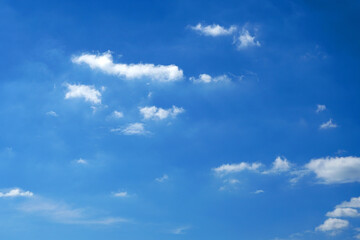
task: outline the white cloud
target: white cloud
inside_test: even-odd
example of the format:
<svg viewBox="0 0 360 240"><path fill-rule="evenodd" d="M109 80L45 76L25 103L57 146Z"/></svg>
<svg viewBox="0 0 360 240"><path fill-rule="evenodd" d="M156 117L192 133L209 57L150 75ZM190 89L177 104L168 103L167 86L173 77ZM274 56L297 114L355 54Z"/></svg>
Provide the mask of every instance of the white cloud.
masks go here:
<svg viewBox="0 0 360 240"><path fill-rule="evenodd" d="M215 24L204 26L200 23L199 23L195 26L191 26L191 29L197 32L206 36L210 36L214 37L226 35L229 35L236 31L237 27L233 25L228 28L223 27L217 24Z"/></svg>
<svg viewBox="0 0 360 240"><path fill-rule="evenodd" d="M318 104L317 106L316 113L318 113L326 110L326 106L324 105Z"/></svg>
<svg viewBox="0 0 360 240"><path fill-rule="evenodd" d="M259 194L264 193L264 191L260 189L261 190L257 190L253 193L255 194Z"/></svg>
<svg viewBox="0 0 360 240"><path fill-rule="evenodd" d="M167 180L169 179L167 178L169 178L167 174L162 175L164 176L155 179L156 181L161 183Z"/></svg>
<svg viewBox="0 0 360 240"><path fill-rule="evenodd" d="M328 217L360 217L360 216L359 212L355 209L351 208L337 208L332 211L333 212L329 212L325 215Z"/></svg>
<svg viewBox="0 0 360 240"><path fill-rule="evenodd" d="M239 37L235 40L235 42L237 45L237 47L239 50L244 49L246 48L255 46L260 47L261 45L259 41L255 40L255 36L251 36L248 30L244 28L242 31L242 32Z"/></svg>
<svg viewBox="0 0 360 240"><path fill-rule="evenodd" d="M226 174L240 172L246 170L255 171L260 167L263 165L260 163L254 163L250 164L245 162L240 162L242 163L234 164L224 164L216 168L213 168L213 172L214 171L219 174Z"/></svg>
<svg viewBox="0 0 360 240"><path fill-rule="evenodd" d="M179 227L174 229L171 231L172 233L177 235L182 234L184 234L186 230L190 228L189 226L182 226L184 227Z"/></svg>
<svg viewBox="0 0 360 240"><path fill-rule="evenodd" d="M75 161L77 162L75 163L79 164L83 164L84 165L88 163L87 161L81 158Z"/></svg>
<svg viewBox="0 0 360 240"><path fill-rule="evenodd" d="M113 110L112 117L114 118L118 118L116 119L123 118L124 117L123 113L115 110L114 112Z"/></svg>
<svg viewBox="0 0 360 240"><path fill-rule="evenodd" d="M133 124L129 124L127 127L123 128L119 128L111 129L111 132L120 132L125 135L143 135L148 133L150 132L146 131L143 123L131 123Z"/></svg>
<svg viewBox="0 0 360 240"><path fill-rule="evenodd" d="M350 201L346 201L336 206L336 208L360 208L360 197L352 197Z"/></svg>
<svg viewBox="0 0 360 240"><path fill-rule="evenodd" d="M142 63L136 64L128 64L114 63L110 51L109 51L102 54L103 55L85 54L85 53L79 56L75 56L72 58L72 62L78 64L84 63L90 66L91 69L97 69L102 71L107 74L115 75L127 79L135 79L148 78L154 81L167 82L179 80L183 78L183 72L178 66L174 65L165 65L143 64Z"/></svg>
<svg viewBox="0 0 360 240"><path fill-rule="evenodd" d="M28 191L24 191L18 188L14 188L6 192L0 192L0 198L6 198L23 197L32 197L34 194L32 192Z"/></svg>
<svg viewBox="0 0 360 240"><path fill-rule="evenodd" d="M286 158L284 158L282 159L279 155L275 160L272 165L273 165L271 169L263 172L264 174L275 173L280 173L289 171L291 167L290 164Z"/></svg>
<svg viewBox="0 0 360 240"><path fill-rule="evenodd" d="M316 228L317 231L321 231L325 232L330 231L337 231L345 228L348 227L349 223L347 220L344 220L336 218L329 218L321 225L317 227Z"/></svg>
<svg viewBox="0 0 360 240"><path fill-rule="evenodd" d="M128 197L129 196L127 192L125 191L123 192L119 192L112 194L116 197Z"/></svg>
<svg viewBox="0 0 360 240"><path fill-rule="evenodd" d="M194 77L190 77L189 80L195 83L204 83L221 82L228 82L232 80L226 75L226 74L218 76L213 77L207 74L200 74L198 78Z"/></svg>
<svg viewBox="0 0 360 240"><path fill-rule="evenodd" d="M324 123L320 125L320 129L327 129L334 128L338 127L337 124L333 123L331 118L329 121Z"/></svg>
<svg viewBox="0 0 360 240"><path fill-rule="evenodd" d="M46 114L46 115L54 117L58 117L58 114L54 111L48 111Z"/></svg>
<svg viewBox="0 0 360 240"><path fill-rule="evenodd" d="M66 85L68 89L68 90L65 96L65 99L78 98L83 98L86 100L84 101L90 102L94 104L100 104L101 102L101 93L97 90L96 90L94 86L85 85L77 84L68 84Z"/></svg>
<svg viewBox="0 0 360 240"><path fill-rule="evenodd" d="M184 112L184 110L185 109L174 106L172 106L172 108L167 109L159 108L155 106L150 106L152 107L144 107L139 109L140 113L143 115L144 119L148 119L159 120L165 119L171 116L172 117L174 118L179 114Z"/></svg>
<svg viewBox="0 0 360 240"><path fill-rule="evenodd" d="M348 157L338 157L330 158L330 157L311 160L305 167L316 174L317 178L321 180L321 183L327 184L336 183L341 183L360 182L360 157L355 157L350 156Z"/></svg>

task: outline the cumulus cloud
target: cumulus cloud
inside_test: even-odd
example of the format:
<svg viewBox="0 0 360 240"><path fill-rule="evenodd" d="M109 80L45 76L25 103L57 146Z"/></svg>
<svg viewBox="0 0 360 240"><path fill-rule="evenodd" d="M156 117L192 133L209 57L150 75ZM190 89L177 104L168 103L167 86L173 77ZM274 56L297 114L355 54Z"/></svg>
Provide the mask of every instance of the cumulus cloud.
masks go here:
<svg viewBox="0 0 360 240"><path fill-rule="evenodd" d="M228 82L232 80L226 75L226 74L213 77L207 74L200 74L198 78L194 77L190 77L189 80L195 83L204 83L221 82Z"/></svg>
<svg viewBox="0 0 360 240"><path fill-rule="evenodd" d="M68 91L66 92L65 99L78 98L83 98L85 101L90 102L94 104L100 104L101 102L101 93L97 90L96 90L94 86L85 85L77 84L67 84Z"/></svg>
<svg viewBox="0 0 360 240"><path fill-rule="evenodd" d="M183 108L175 107L177 106L172 106L172 108L167 109L159 108L155 106L150 106L152 107L144 107L139 109L140 113L142 114L144 119L148 119L159 120L165 119L169 117L173 117L174 118L179 114L184 112L185 111Z"/></svg>
<svg viewBox="0 0 360 240"><path fill-rule="evenodd" d="M326 110L326 106L324 105L318 104L317 106L316 113L318 113Z"/></svg>
<svg viewBox="0 0 360 240"><path fill-rule="evenodd" d="M239 37L236 38L235 41L234 41L237 46L238 49L241 50L250 47L255 47L253 46L259 47L261 46L260 42L256 40L255 41L255 36L251 36L248 30L244 28L243 29Z"/></svg>
<svg viewBox="0 0 360 240"><path fill-rule="evenodd" d="M143 123L131 123L133 124L129 124L127 127L123 128L119 128L111 129L111 132L119 132L125 135L143 135L148 133L148 131L146 131Z"/></svg>
<svg viewBox="0 0 360 240"><path fill-rule="evenodd" d="M309 170L315 173L317 178L321 180L321 183L328 184L337 183L341 183L360 182L360 157L355 157L350 156L348 157L335 157L331 158L331 157L316 159L311 160L305 167Z"/></svg>
<svg viewBox="0 0 360 240"><path fill-rule="evenodd" d="M333 212L329 212L325 215L328 217L359 217L360 215L358 211L356 209L352 208L337 208L332 211Z"/></svg>
<svg viewBox="0 0 360 240"><path fill-rule="evenodd" d="M338 127L337 124L333 123L333 121L331 118L329 121L324 123L320 125L320 129L325 129L336 128Z"/></svg>
<svg viewBox="0 0 360 240"><path fill-rule="evenodd" d="M336 206L336 208L360 208L360 197L354 197L349 200L351 201L345 201L342 203Z"/></svg>
<svg viewBox="0 0 360 240"><path fill-rule="evenodd" d="M224 164L216 168L213 168L213 171L218 174L224 175L226 174L240 172L246 170L252 171L256 171L258 168L262 166L262 164L260 163L254 163L250 164L246 162L240 162L242 163L232 164Z"/></svg>
<svg viewBox="0 0 360 240"><path fill-rule="evenodd" d="M236 31L237 27L233 25L228 28L226 28L217 24L207 25L203 25L200 23L199 23L195 26L191 26L190 28L195 31L206 36L210 36L215 37L220 36L229 35Z"/></svg>
<svg viewBox="0 0 360 240"><path fill-rule="evenodd" d="M0 198L6 198L23 197L32 197L34 194L32 192L28 191L24 191L19 188L14 188L6 192L0 192Z"/></svg>
<svg viewBox="0 0 360 240"><path fill-rule="evenodd" d="M346 228L349 226L349 222L346 220L335 218L328 218L324 223L317 227L316 228L317 231L321 231L326 232L330 231L335 232L342 229Z"/></svg>
<svg viewBox="0 0 360 240"><path fill-rule="evenodd" d="M99 55L92 54L88 54L84 53L79 56L75 56L72 58L72 62L78 64L85 64L89 65L91 69L97 69L107 74L115 75L127 79L139 79L146 78L155 81L163 82L167 82L181 80L183 77L183 72L178 66L174 65L163 65L145 64L141 63L137 64L131 64L113 63L113 57L109 51Z"/></svg>
<svg viewBox="0 0 360 240"><path fill-rule="evenodd" d="M156 181L161 183L167 180L169 179L167 178L169 178L167 174L162 175L164 176L155 179Z"/></svg>
<svg viewBox="0 0 360 240"><path fill-rule="evenodd" d="M270 170L262 172L265 174L269 174L272 173L277 174L275 173L280 173L289 171L291 167L290 164L286 158L281 158L279 155L275 160L272 165L272 168Z"/></svg>

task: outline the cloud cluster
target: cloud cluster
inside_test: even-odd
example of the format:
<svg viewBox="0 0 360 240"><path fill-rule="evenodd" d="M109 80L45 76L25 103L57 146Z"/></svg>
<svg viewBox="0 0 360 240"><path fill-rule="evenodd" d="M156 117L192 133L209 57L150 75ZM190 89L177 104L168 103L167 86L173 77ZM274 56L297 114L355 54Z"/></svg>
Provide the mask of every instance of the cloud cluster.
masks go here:
<svg viewBox="0 0 360 240"><path fill-rule="evenodd" d="M316 113L319 113L326 110L326 105L324 105L318 104L317 106Z"/></svg>
<svg viewBox="0 0 360 240"><path fill-rule="evenodd" d="M166 109L154 106L150 106L152 107L143 107L139 109L140 113L143 117L144 119L161 120L171 117L175 118L178 114L182 113L185 111L184 109L180 107L172 106L172 108Z"/></svg>
<svg viewBox="0 0 360 240"><path fill-rule="evenodd" d="M246 162L242 162L240 163L228 164L224 164L218 167L214 168L213 169L214 172L218 174L223 175L231 173L235 173L240 172L245 170L254 171L258 170L262 165L261 163L253 163L251 164Z"/></svg>
<svg viewBox="0 0 360 240"><path fill-rule="evenodd" d="M78 64L86 64L92 69L97 69L107 74L115 75L121 77L125 79L149 79L154 81L165 82L177 81L183 78L183 72L178 66L174 65L163 65L145 64L141 63L137 64L131 64L113 63L113 57L109 51L99 55L92 54L88 54L84 53L78 56L74 56L72 59L72 62Z"/></svg>
<svg viewBox="0 0 360 240"><path fill-rule="evenodd" d="M100 104L101 102L101 93L93 86L77 84L67 84L67 90L69 91L66 92L65 99L78 98L83 98L85 101L90 102L94 104Z"/></svg>
<svg viewBox="0 0 360 240"><path fill-rule="evenodd" d="M233 33L237 30L237 27L235 25L231 26L228 28L226 28L217 24L208 25L204 26L200 23L199 23L195 26L191 26L190 28L195 31L206 36L210 36L215 37L220 36L229 35Z"/></svg>
<svg viewBox="0 0 360 240"><path fill-rule="evenodd" d="M337 124L333 123L333 121L331 118L330 120L320 125L320 129L327 129L336 128L338 127Z"/></svg>
<svg viewBox="0 0 360 240"><path fill-rule="evenodd" d="M0 198L6 198L23 197L32 197L34 194L32 192L28 191L24 191L19 188L14 188L6 192L0 192Z"/></svg>
<svg viewBox="0 0 360 240"><path fill-rule="evenodd" d="M251 36L248 30L244 28L243 27L241 34L236 38L234 42L237 46L238 50L241 50L250 47L252 47L257 46L255 47L260 47L261 45L259 41L255 40L255 36Z"/></svg>

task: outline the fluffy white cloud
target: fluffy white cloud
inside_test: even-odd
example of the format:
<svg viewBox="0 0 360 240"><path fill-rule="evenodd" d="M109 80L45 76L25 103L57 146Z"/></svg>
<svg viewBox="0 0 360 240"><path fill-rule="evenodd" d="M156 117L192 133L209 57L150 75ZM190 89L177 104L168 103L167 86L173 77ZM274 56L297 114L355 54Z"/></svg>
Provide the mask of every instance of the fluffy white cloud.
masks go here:
<svg viewBox="0 0 360 240"><path fill-rule="evenodd" d="M234 40L239 50L244 49L246 48L255 46L260 47L261 45L259 41L255 40L255 36L251 36L248 30L244 28L242 31L242 32L238 38Z"/></svg>
<svg viewBox="0 0 360 240"><path fill-rule="evenodd" d="M54 117L58 117L58 114L54 111L48 111L46 114L46 115Z"/></svg>
<svg viewBox="0 0 360 240"><path fill-rule="evenodd" d="M185 109L174 106L172 106L172 108L167 109L159 108L155 106L150 106L152 107L144 107L139 109L140 113L143 115L144 119L148 119L159 120L165 119L171 116L172 117L174 118L175 117L179 114L184 112L184 110Z"/></svg>
<svg viewBox="0 0 360 240"><path fill-rule="evenodd" d="M312 171L316 174L317 178L321 180L322 183L326 184L337 183L341 183L360 182L360 157L355 157L350 156L348 157L339 157L329 158L331 157L316 159L311 160L308 164L304 165L308 170Z"/></svg>
<svg viewBox="0 0 360 240"><path fill-rule="evenodd" d="M336 206L336 208L360 208L360 197L352 197L350 201L346 201Z"/></svg>
<svg viewBox="0 0 360 240"><path fill-rule="evenodd" d="M97 69L102 71L105 73L118 76L127 79L137 79L146 78L150 79L154 81L166 82L179 80L183 78L183 72L178 66L174 65L165 65L143 64L142 63L136 64L128 64L114 63L110 50L100 55L88 54L82 54L79 56L75 56L72 58L72 62L78 64L84 63L90 66L91 69Z"/></svg>
<svg viewBox="0 0 360 240"><path fill-rule="evenodd" d="M65 99L78 98L82 98L86 100L84 101L90 102L96 104L100 104L101 102L101 93L97 90L96 90L94 86L85 85L77 84L68 84L66 85L68 89L68 90L65 96Z"/></svg>
<svg viewBox="0 0 360 240"><path fill-rule="evenodd" d="M331 231L337 231L345 228L348 227L349 223L347 220L344 220L336 218L329 218L321 225L317 227L316 228L317 231L324 231L322 232Z"/></svg>
<svg viewBox="0 0 360 240"><path fill-rule="evenodd" d="M352 208L337 208L332 211L333 212L329 212L325 215L328 217L359 217L360 215L358 211L356 209Z"/></svg>
<svg viewBox="0 0 360 240"><path fill-rule="evenodd" d="M318 104L317 106L316 113L318 113L326 110L326 106L324 105Z"/></svg>
<svg viewBox="0 0 360 240"><path fill-rule="evenodd" d="M0 198L17 197L32 197L34 194L32 192L28 191L24 191L18 188L13 188L15 189L12 189L7 192L0 192Z"/></svg>
<svg viewBox="0 0 360 240"><path fill-rule="evenodd" d="M329 121L324 123L320 125L320 129L327 129L334 128L338 127L337 124L333 123L331 118Z"/></svg>
<svg viewBox="0 0 360 240"><path fill-rule="evenodd" d="M218 76L213 77L207 74L200 74L198 78L194 77L190 77L189 80L195 83L203 83L220 82L228 82L232 80L226 75L226 74Z"/></svg>
<svg viewBox="0 0 360 240"><path fill-rule="evenodd" d="M123 128L119 128L111 129L111 132L120 132L125 135L143 135L148 133L148 131L146 131L143 123L131 123L133 124L129 124L127 127Z"/></svg>
<svg viewBox="0 0 360 240"><path fill-rule="evenodd" d="M125 191L123 192L119 192L112 194L116 197L128 197L128 193Z"/></svg>
<svg viewBox="0 0 360 240"><path fill-rule="evenodd" d="M214 37L226 35L229 35L236 31L237 27L233 25L228 28L223 27L217 24L215 24L204 26L200 23L199 23L195 26L191 26L191 29L197 32L206 36L210 36Z"/></svg>
<svg viewBox="0 0 360 240"><path fill-rule="evenodd" d="M156 181L161 183L167 180L169 179L167 178L169 178L167 174L162 175L164 176L155 179Z"/></svg>
<svg viewBox="0 0 360 240"><path fill-rule="evenodd" d="M240 162L242 163L234 164L224 164L216 168L213 168L213 172L214 171L219 174L226 174L240 172L246 170L255 171L260 167L263 165L260 163L254 163L250 164L246 162Z"/></svg>
<svg viewBox="0 0 360 240"><path fill-rule="evenodd" d="M262 172L265 174L274 173L280 173L289 171L291 167L290 164L286 158L277 157L274 162L273 161L272 168L270 170Z"/></svg>

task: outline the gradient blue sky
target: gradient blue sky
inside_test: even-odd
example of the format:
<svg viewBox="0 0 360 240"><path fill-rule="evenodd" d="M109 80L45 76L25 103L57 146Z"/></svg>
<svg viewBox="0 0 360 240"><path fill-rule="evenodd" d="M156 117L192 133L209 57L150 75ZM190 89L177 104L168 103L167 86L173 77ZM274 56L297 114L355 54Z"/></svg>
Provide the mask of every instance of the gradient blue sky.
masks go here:
<svg viewBox="0 0 360 240"><path fill-rule="evenodd" d="M73 240L85 239L94 240L135 240L208 239L285 240L360 239L360 67L360 1L313 0L275 1L268 0L216 1L171 0L167 1L75 1L31 1L1 0L0 5L0 232L0 239Z"/></svg>

